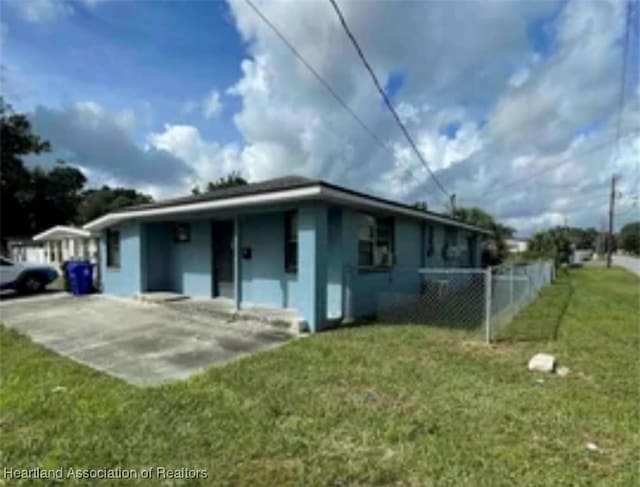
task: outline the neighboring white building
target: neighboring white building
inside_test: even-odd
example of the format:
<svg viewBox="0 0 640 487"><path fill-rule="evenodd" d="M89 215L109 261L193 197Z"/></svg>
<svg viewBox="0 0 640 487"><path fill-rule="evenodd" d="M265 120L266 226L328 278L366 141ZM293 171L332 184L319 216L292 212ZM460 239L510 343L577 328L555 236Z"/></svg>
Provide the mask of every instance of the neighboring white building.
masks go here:
<svg viewBox="0 0 640 487"><path fill-rule="evenodd" d="M43 243L44 263L58 266L65 261L74 259L89 260L93 263L96 263L98 258L98 239L92 235L89 231L74 227L68 226L55 226L33 237L34 241Z"/></svg>
<svg viewBox="0 0 640 487"><path fill-rule="evenodd" d="M591 249L574 249L570 256L570 263L577 264L593 259L594 251Z"/></svg>
<svg viewBox="0 0 640 487"><path fill-rule="evenodd" d="M7 243L8 255L12 261L19 263L21 262L36 263L40 264L45 263L43 242L36 242L29 238L13 238L8 240Z"/></svg>
<svg viewBox="0 0 640 487"><path fill-rule="evenodd" d="M528 247L528 241L520 239L506 239L506 243L509 253L521 253L527 251Z"/></svg>

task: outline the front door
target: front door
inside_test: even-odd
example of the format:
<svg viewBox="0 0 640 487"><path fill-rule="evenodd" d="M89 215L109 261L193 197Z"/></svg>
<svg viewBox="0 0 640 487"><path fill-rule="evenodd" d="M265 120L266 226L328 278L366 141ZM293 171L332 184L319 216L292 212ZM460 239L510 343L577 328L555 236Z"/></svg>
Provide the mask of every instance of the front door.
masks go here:
<svg viewBox="0 0 640 487"><path fill-rule="evenodd" d="M234 299L234 272L233 267L234 257L233 244L234 224L232 220L212 221L213 262L214 286L214 295L230 298Z"/></svg>

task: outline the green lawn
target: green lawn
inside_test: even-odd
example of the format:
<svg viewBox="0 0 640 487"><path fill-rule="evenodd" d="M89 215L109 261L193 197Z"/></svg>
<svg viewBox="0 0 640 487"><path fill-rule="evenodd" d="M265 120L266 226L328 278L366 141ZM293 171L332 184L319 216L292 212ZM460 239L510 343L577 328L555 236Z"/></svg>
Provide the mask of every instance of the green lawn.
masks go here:
<svg viewBox="0 0 640 487"><path fill-rule="evenodd" d="M139 469L151 466L207 468L209 479L175 485L438 485L465 486L638 485L640 443L639 280L620 269L579 269L563 276L501 333L503 340L490 348L464 332L417 326L364 326L325 333L206 372L189 381L152 389L138 389L44 350L16 333L0 328L2 378L0 408L0 467L95 468L120 466ZM572 371L567 378L529 373L525 364L536 351L552 352ZM586 442L594 442L603 449L598 454L587 450ZM169 485L156 481L139 480L139 485Z"/></svg>

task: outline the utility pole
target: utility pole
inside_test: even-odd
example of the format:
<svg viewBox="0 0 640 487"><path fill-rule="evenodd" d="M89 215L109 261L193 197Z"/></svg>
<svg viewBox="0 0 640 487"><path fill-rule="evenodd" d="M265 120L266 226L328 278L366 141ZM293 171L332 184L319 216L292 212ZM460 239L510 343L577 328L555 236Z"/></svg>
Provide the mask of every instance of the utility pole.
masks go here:
<svg viewBox="0 0 640 487"><path fill-rule="evenodd" d="M455 196L455 194L451 194L450 197L450 201L451 213L452 217L455 213L456 194Z"/></svg>
<svg viewBox="0 0 640 487"><path fill-rule="evenodd" d="M613 221L614 217L615 197L615 192L616 178L613 174L611 181L611 189L609 211L609 225L608 229L607 250L607 267L610 268L612 263L613 241Z"/></svg>

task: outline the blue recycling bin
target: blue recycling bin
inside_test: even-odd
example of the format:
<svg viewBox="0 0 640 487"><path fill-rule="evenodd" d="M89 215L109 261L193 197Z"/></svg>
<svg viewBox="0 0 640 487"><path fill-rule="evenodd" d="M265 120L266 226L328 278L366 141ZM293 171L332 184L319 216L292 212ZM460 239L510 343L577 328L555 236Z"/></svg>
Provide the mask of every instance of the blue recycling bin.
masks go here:
<svg viewBox="0 0 640 487"><path fill-rule="evenodd" d="M66 269L68 280L72 294L76 296L89 294L92 290L92 285L93 281L92 276L92 264L88 261L69 261L66 266Z"/></svg>

